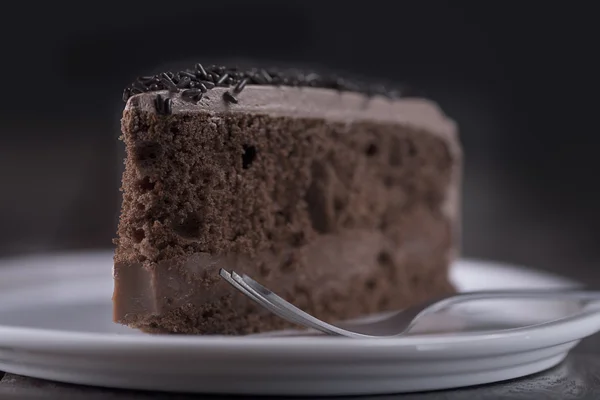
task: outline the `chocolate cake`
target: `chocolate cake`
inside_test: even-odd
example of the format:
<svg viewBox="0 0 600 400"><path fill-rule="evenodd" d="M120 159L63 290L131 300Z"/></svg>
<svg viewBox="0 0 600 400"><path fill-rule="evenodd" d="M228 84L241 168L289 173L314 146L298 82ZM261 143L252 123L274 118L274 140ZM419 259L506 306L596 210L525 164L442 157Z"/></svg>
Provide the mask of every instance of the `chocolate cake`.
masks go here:
<svg viewBox="0 0 600 400"><path fill-rule="evenodd" d="M448 278L448 267L457 254L459 227L459 195L461 156L455 125L428 99L404 96L401 91L313 73L256 69L243 70L197 64L195 69L140 78L125 91L122 131L127 153L123 178L123 200L114 265L114 320L148 332L200 334L243 334L288 328L288 323L260 308L219 278L219 268L247 274L306 311L328 322L404 307L453 290Z"/></svg>

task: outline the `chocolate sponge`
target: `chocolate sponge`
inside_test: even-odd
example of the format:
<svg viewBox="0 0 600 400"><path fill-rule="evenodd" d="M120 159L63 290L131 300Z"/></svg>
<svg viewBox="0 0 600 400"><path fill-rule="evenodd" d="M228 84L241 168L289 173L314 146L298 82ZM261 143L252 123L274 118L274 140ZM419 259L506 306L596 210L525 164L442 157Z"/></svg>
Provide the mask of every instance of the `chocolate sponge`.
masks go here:
<svg viewBox="0 0 600 400"><path fill-rule="evenodd" d="M285 321L269 314L219 279L219 267L246 273L307 312L330 322L377 312L403 308L415 302L454 291L448 279L448 268L457 253L459 230L459 195L461 156L455 125L430 100L404 97L401 92L383 91L349 81L316 75L255 70L242 71L217 67L201 68L140 79L126 90L122 129L127 155L123 183L123 201L115 257L114 320L145 331L197 334L246 334L290 327Z"/></svg>

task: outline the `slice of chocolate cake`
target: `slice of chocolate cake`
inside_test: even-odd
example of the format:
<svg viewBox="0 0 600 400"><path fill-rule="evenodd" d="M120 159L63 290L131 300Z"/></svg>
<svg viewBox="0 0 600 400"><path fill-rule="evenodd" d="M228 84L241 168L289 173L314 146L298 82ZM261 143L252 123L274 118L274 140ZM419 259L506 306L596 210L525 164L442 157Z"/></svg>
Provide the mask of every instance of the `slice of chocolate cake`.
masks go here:
<svg viewBox="0 0 600 400"><path fill-rule="evenodd" d="M457 252L461 155L455 125L430 101L334 78L296 72L230 69L197 65L195 70L141 78L125 91L126 105L121 125L127 154L123 183L123 201L114 266L114 320L148 332L242 334L287 328L289 324L258 307L219 278L219 267L247 274L306 311L329 322L402 307L453 291L448 279L448 269Z"/></svg>

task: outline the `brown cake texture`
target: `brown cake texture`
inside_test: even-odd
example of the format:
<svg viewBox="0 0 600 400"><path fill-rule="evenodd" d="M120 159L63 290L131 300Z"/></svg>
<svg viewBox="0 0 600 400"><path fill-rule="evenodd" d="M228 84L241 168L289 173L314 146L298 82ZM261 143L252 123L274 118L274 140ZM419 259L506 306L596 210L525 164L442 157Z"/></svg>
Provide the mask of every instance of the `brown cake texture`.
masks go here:
<svg viewBox="0 0 600 400"><path fill-rule="evenodd" d="M148 332L196 334L247 334L288 328L292 325L268 313L218 277L220 268L247 274L310 314L330 322L401 308L454 290L448 279L449 266L457 254L459 231L459 197L461 154L455 125L434 103L422 98L395 98L327 88L245 84L241 93L234 94L229 87L215 87L190 101L189 94L175 89L131 93L122 116L122 135L127 154L122 188L123 199L114 264L114 321Z"/></svg>

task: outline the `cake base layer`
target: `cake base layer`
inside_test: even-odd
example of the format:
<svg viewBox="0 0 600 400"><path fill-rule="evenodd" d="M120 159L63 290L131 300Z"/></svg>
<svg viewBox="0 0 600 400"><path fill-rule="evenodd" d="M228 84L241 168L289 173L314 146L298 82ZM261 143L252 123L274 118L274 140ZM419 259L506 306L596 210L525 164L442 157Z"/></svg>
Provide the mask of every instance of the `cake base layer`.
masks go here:
<svg viewBox="0 0 600 400"><path fill-rule="evenodd" d="M340 235L325 236L300 249L287 249L276 254L268 253L251 258L238 255L220 256L198 253L178 260L162 261L152 268L139 263L118 263L115 267L114 315L117 321L147 332L161 333L246 334L287 328L291 325L267 312L219 279L218 268L232 269L255 278L300 308L319 318L330 322L357 317L385 310L400 309L434 296L449 294L454 292L445 275L438 273L445 268L446 259L436 258L415 249L394 249L393 244L380 233L361 231L350 231ZM288 274L283 267L292 260L299 264L300 274ZM444 226L429 226L435 230L446 230ZM318 264L319 269L310 268Z"/></svg>

